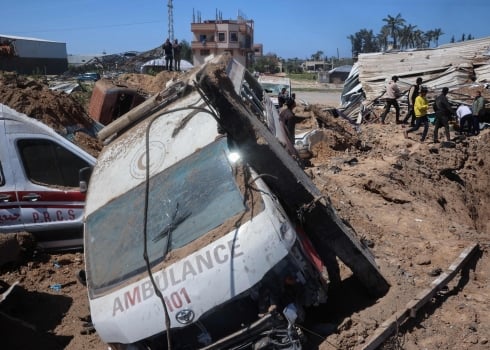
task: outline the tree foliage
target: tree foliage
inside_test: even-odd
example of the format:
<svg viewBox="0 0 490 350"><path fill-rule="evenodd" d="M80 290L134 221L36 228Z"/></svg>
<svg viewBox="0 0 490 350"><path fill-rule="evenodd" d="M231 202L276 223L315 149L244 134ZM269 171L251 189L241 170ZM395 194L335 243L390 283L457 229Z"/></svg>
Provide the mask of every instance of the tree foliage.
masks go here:
<svg viewBox="0 0 490 350"><path fill-rule="evenodd" d="M256 72L265 73L278 73L280 68L280 59L276 56L278 55L271 53L266 54L266 55L256 58L254 64L253 63L253 68Z"/></svg>
<svg viewBox="0 0 490 350"><path fill-rule="evenodd" d="M181 50L181 55L182 59L186 60L192 63L192 52L190 44L185 40L183 40L180 42L182 47Z"/></svg>
<svg viewBox="0 0 490 350"><path fill-rule="evenodd" d="M347 37L351 42L352 57L356 58L358 54L365 53L391 50L389 49L403 50L415 48L429 48L431 45L438 46L440 37L445 34L441 28L437 28L425 31L421 30L416 25L408 24L399 12L396 16L389 15L381 20L386 23L381 28L379 34L374 34L372 30L362 29L355 33ZM475 39L470 35L462 34L461 41ZM450 42L455 42L453 35Z"/></svg>
<svg viewBox="0 0 490 350"><path fill-rule="evenodd" d="M378 41L372 30L362 29L360 31L348 37L351 41L352 49L352 53L354 57L361 53L377 52L381 48Z"/></svg>
<svg viewBox="0 0 490 350"><path fill-rule="evenodd" d="M317 52L311 55L311 60L316 61L320 61L324 59L324 52L322 51L317 51Z"/></svg>
<svg viewBox="0 0 490 350"><path fill-rule="evenodd" d="M397 38L401 37L400 36L400 33L402 28L405 23L405 18L404 20L399 12L395 17L389 15L385 18L382 20L385 22L388 29L388 32L392 38L393 42L393 47L397 49Z"/></svg>

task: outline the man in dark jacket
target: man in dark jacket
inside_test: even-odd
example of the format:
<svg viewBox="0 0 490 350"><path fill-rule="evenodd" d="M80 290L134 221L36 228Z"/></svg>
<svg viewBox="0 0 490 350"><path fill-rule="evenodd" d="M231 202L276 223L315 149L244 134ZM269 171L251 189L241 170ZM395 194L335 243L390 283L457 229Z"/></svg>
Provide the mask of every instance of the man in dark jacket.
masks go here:
<svg viewBox="0 0 490 350"><path fill-rule="evenodd" d="M445 130L445 134L447 141L450 141L449 122L450 116L454 114L451 106L446 96L450 90L446 87L443 87L442 92L436 99L434 107L436 115L435 121L434 136L434 143L438 143L438 131L440 127L444 126Z"/></svg>
<svg viewBox="0 0 490 350"><path fill-rule="evenodd" d="M181 53L182 47L181 43L178 42L178 39L175 39L173 45L173 50L174 66L176 71L180 71L181 70L180 66L181 58Z"/></svg>
<svg viewBox="0 0 490 350"><path fill-rule="evenodd" d="M162 46L163 52L164 50L165 62L166 69L168 72L168 70L172 71L173 69L173 46L168 37L165 42Z"/></svg>
<svg viewBox="0 0 490 350"><path fill-rule="evenodd" d="M419 93L420 87L423 81L422 77L418 77L415 84L410 87L408 94L408 101L407 99L408 106L408 110L407 114L403 120L403 124L407 124L407 123L410 118L410 126L414 126L415 122L415 118L414 107L415 100Z"/></svg>
<svg viewBox="0 0 490 350"><path fill-rule="evenodd" d="M284 87L283 87L278 95L278 102L279 108L282 108L283 106L286 102L289 97L287 91L288 90Z"/></svg>

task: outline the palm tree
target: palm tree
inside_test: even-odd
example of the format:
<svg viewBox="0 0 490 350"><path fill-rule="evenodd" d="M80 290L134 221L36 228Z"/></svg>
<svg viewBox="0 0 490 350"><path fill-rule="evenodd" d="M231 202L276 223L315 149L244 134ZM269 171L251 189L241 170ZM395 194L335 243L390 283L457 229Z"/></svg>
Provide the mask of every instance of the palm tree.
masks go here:
<svg viewBox="0 0 490 350"><path fill-rule="evenodd" d="M424 33L424 38L425 36L426 44L424 44L428 47L430 47L430 43L431 43L434 37L434 32L433 30L429 30Z"/></svg>
<svg viewBox="0 0 490 350"><path fill-rule="evenodd" d="M380 32L377 36L378 44L380 48L382 51L386 51L388 47L388 41L389 33L389 29L387 25L386 25L381 28Z"/></svg>
<svg viewBox="0 0 490 350"><path fill-rule="evenodd" d="M438 44L439 37L443 35L445 33L443 33L441 28L437 28L433 30L433 38L435 42L435 45L437 48Z"/></svg>
<svg viewBox="0 0 490 350"><path fill-rule="evenodd" d="M360 52L361 54L361 45L358 39L357 35L354 35L352 34L347 37L351 42L351 53L353 58L357 57Z"/></svg>
<svg viewBox="0 0 490 350"><path fill-rule="evenodd" d="M322 60L324 53L323 51L317 51L316 53L311 55L311 60L315 61L319 61Z"/></svg>
<svg viewBox="0 0 490 350"><path fill-rule="evenodd" d="M400 28L405 22L400 13L394 17L390 15L389 15L382 20L386 22L393 40L393 48L396 49L397 47L397 38Z"/></svg>
<svg viewBox="0 0 490 350"><path fill-rule="evenodd" d="M413 33L413 38L415 46L415 47L419 48L423 48L426 42L425 35L423 31L421 30L415 30Z"/></svg>
<svg viewBox="0 0 490 350"><path fill-rule="evenodd" d="M413 34L417 27L418 26L414 25L408 24L410 25L404 26L399 30L400 40L400 48L413 48L415 45L414 41Z"/></svg>

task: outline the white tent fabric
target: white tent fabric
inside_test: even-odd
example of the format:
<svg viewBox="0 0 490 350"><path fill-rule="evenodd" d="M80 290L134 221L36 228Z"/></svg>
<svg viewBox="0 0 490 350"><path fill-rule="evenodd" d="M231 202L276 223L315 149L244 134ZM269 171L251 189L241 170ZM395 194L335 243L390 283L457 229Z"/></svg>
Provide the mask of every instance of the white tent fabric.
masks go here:
<svg viewBox="0 0 490 350"><path fill-rule="evenodd" d="M165 67L165 61L162 57L158 59L154 59L146 62L141 66L141 72L145 72L144 71L149 69L152 67L157 67L162 68L160 67ZM189 61L185 60L181 60L180 65L181 71L185 71L189 70L193 68L193 66Z"/></svg>

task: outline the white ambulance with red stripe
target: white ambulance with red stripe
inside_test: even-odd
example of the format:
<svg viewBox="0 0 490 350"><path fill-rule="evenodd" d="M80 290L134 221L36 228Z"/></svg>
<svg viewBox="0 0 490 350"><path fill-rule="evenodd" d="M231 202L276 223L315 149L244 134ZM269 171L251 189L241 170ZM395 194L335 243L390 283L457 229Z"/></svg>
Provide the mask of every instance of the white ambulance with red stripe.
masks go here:
<svg viewBox="0 0 490 350"><path fill-rule="evenodd" d="M326 268L295 218L289 217L276 196L263 179L244 159L246 149L238 147L232 138L222 132L215 112L207 101L223 96L204 95L187 83L200 80L197 75L175 83L160 94L151 98L99 132L99 138L106 136L106 144L99 156L90 181L85 212L85 257L87 282L92 322L99 336L114 350L263 349L301 349L303 337L300 327L294 324L304 322L304 308L326 303L328 280ZM266 112L253 88L260 86L238 62L232 60L225 69L234 89L260 115Z"/></svg>
<svg viewBox="0 0 490 350"><path fill-rule="evenodd" d="M81 178L81 174L88 174L96 162L95 158L43 123L18 112L0 103L0 234L11 232L25 231L33 233L41 247L52 249L80 248L83 244L83 216L86 194L79 184L85 185L87 179Z"/></svg>

